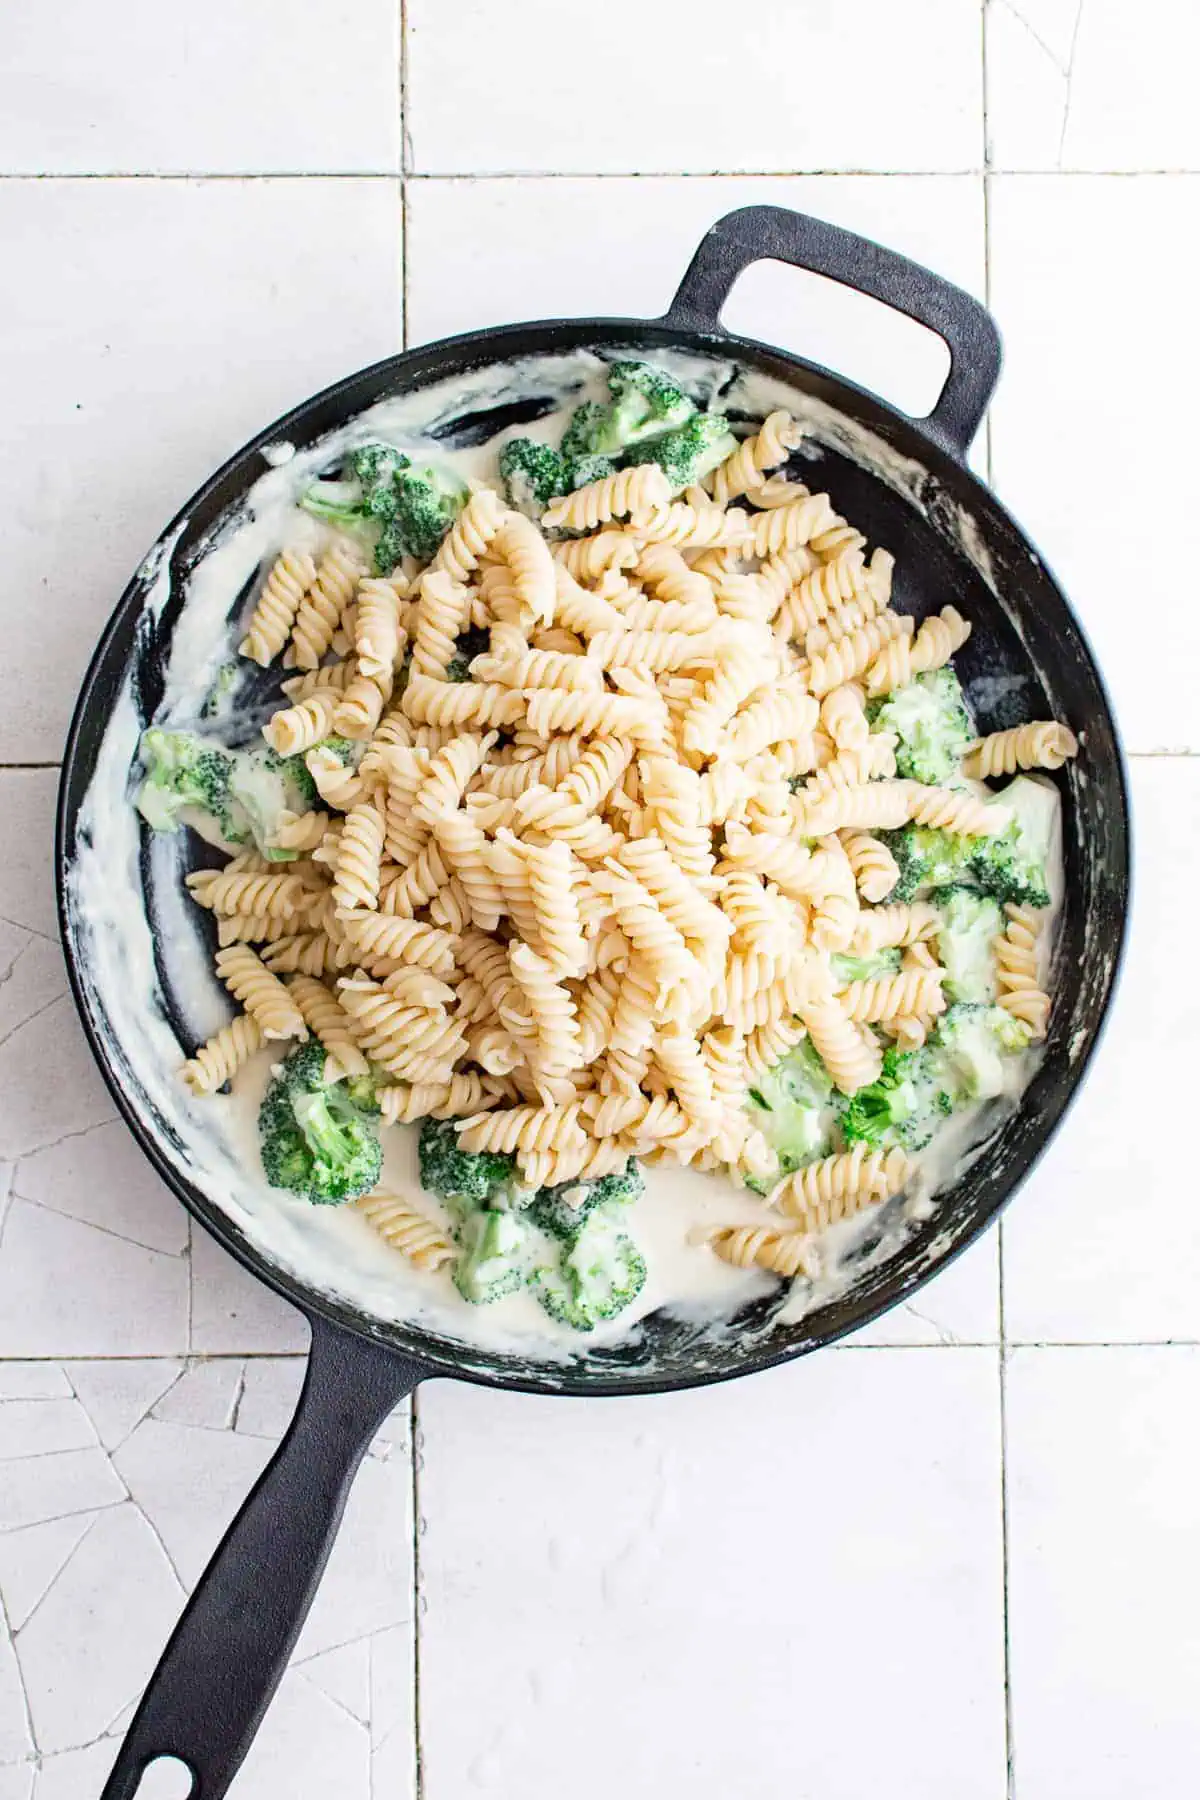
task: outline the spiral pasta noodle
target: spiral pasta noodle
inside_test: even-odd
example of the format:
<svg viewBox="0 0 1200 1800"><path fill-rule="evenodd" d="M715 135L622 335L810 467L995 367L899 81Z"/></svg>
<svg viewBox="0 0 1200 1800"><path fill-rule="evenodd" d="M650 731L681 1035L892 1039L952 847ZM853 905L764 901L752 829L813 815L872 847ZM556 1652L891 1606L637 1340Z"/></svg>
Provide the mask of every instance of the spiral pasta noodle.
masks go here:
<svg viewBox="0 0 1200 1800"><path fill-rule="evenodd" d="M334 903L339 909L378 908L384 838L384 819L375 801L363 801L354 806L348 815L339 841L333 888Z"/></svg>
<svg viewBox="0 0 1200 1800"><path fill-rule="evenodd" d="M231 1081L237 1070L262 1048L264 1039L258 1020L247 1012L236 1017L199 1047L192 1058L185 1062L180 1071L181 1077L192 1093L198 1096L210 1095Z"/></svg>
<svg viewBox="0 0 1200 1800"><path fill-rule="evenodd" d="M311 556L305 551L285 549L277 557L264 583L238 652L266 668L282 652L290 636L297 613L308 589L316 579L316 566Z"/></svg>
<svg viewBox="0 0 1200 1800"><path fill-rule="evenodd" d="M971 626L952 606L945 606L939 615L931 615L924 620L914 637L894 637L886 643L869 670L867 678L868 692L875 697L907 683L916 675L941 667L961 648L970 634Z"/></svg>
<svg viewBox="0 0 1200 1800"><path fill-rule="evenodd" d="M346 610L352 602L359 581L367 571L355 548L341 539L329 546L321 558L313 580L297 609L291 634L291 653L295 666L303 670L314 670L331 645Z"/></svg>
<svg viewBox="0 0 1200 1800"><path fill-rule="evenodd" d="M747 493L754 500L754 490L762 486L767 473L782 464L801 441L803 430L785 409L770 413L757 433L746 440L717 468L711 479L711 494L716 505L725 506L731 500Z"/></svg>
<svg viewBox="0 0 1200 1800"><path fill-rule="evenodd" d="M328 1054L328 1079L365 1075L369 1067L367 1060L354 1041L350 1020L336 996L322 981L304 974L296 974L287 986L287 990L309 1030L321 1043Z"/></svg>
<svg viewBox="0 0 1200 1800"><path fill-rule="evenodd" d="M290 756L312 749L331 733L340 697L334 689L319 689L305 699L274 713L262 732L270 746L281 756Z"/></svg>
<svg viewBox="0 0 1200 1800"><path fill-rule="evenodd" d="M403 1197L378 1190L359 1198L355 1204L382 1238L422 1271L433 1272L456 1262L457 1253L449 1238L438 1226Z"/></svg>
<svg viewBox="0 0 1200 1800"><path fill-rule="evenodd" d="M245 944L218 950L214 965L218 976L254 1020L266 1039L308 1038L308 1031L305 1022L287 987L265 965L253 949Z"/></svg>
<svg viewBox="0 0 1200 1800"><path fill-rule="evenodd" d="M670 501L670 488L663 471L653 464L645 464L628 469L585 486L568 495L554 500L542 516L542 525L547 530L590 531L614 518L632 515L636 530L642 517L657 508L666 508Z"/></svg>
<svg viewBox="0 0 1200 1800"><path fill-rule="evenodd" d="M880 840L865 832L843 831L840 835L852 868L859 892L863 900L873 904L883 901L897 884L900 874L898 865L890 850Z"/></svg>
<svg viewBox="0 0 1200 1800"><path fill-rule="evenodd" d="M963 764L963 772L973 779L991 779L1015 774L1019 770L1043 769L1057 770L1078 753L1078 740L1068 727L1055 721L1034 721L1022 726L994 733L976 741L967 752Z"/></svg>
<svg viewBox="0 0 1200 1800"><path fill-rule="evenodd" d="M765 1226L745 1225L723 1227L711 1233L706 1241L717 1256L736 1267L745 1268L758 1267L786 1278L793 1278L801 1274L816 1277L820 1272L820 1258L807 1231L798 1230L780 1231Z"/></svg>
<svg viewBox="0 0 1200 1800"><path fill-rule="evenodd" d="M848 1019L866 1023L875 1023L899 1016L919 1014L930 1016L944 1011L946 1003L941 984L943 972L915 967L885 978L854 981L840 991L839 999Z"/></svg>
<svg viewBox="0 0 1200 1800"><path fill-rule="evenodd" d="M860 1141L851 1151L839 1153L808 1165L786 1178L770 1195L771 1204L799 1222L807 1232L820 1230L865 1206L876 1204L900 1191L911 1173L909 1158L900 1147L873 1150Z"/></svg>
<svg viewBox="0 0 1200 1800"><path fill-rule="evenodd" d="M1033 908L1009 903L1004 908L1006 923L1004 933L995 942L999 1004L1016 1019L1029 1026L1033 1038L1038 1039L1045 1037L1050 1008L1050 998L1041 988L1038 977L1037 942L1042 923Z"/></svg>

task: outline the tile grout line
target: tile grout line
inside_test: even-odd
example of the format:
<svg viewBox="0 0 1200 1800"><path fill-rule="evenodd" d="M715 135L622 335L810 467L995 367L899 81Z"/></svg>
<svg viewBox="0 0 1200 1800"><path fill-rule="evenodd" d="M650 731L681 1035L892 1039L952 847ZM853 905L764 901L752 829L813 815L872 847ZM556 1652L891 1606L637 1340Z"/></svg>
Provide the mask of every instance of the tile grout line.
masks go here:
<svg viewBox="0 0 1200 1800"><path fill-rule="evenodd" d="M720 170L637 169L563 171L539 169L418 171L408 166L403 173L414 182L705 180L728 181L822 179L906 179L935 180L984 174L983 165L939 168L845 168ZM74 170L43 172L0 169L0 183L143 182L257 182L314 180L333 181L395 181L395 167L362 169L178 170L115 169L101 172ZM989 165L988 172L1009 179L1043 179L1050 176L1092 180L1191 177L1200 174L1200 166L1181 165L1107 169L1057 166L1017 168Z"/></svg>

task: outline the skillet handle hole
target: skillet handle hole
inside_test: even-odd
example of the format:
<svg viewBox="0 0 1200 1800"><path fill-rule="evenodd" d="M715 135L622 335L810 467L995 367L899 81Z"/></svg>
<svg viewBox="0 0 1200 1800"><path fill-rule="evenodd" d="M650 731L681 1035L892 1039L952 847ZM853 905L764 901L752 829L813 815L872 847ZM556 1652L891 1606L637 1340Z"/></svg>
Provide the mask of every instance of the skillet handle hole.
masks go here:
<svg viewBox="0 0 1200 1800"><path fill-rule="evenodd" d="M950 353L944 341L933 331L909 317L830 278L771 258L752 263L738 276L720 313L721 326L738 335L772 343L791 353L839 372L916 419L930 414L950 374Z"/></svg>
<svg viewBox="0 0 1200 1800"><path fill-rule="evenodd" d="M196 1777L190 1766L179 1758L168 1755L159 1755L145 1766L133 1800L187 1800L196 1791Z"/></svg>

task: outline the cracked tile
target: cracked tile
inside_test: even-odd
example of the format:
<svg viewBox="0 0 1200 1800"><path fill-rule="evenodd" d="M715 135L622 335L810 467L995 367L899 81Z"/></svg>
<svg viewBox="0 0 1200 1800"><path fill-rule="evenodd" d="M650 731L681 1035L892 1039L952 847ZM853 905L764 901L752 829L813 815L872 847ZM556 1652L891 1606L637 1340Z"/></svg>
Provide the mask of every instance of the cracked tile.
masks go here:
<svg viewBox="0 0 1200 1800"><path fill-rule="evenodd" d="M115 1109L88 1050L62 975L60 981L62 992L0 1043L0 1089L5 1095L5 1106L0 1115L0 1158L12 1160L58 1142L70 1133L83 1131L113 1118Z"/></svg>
<svg viewBox="0 0 1200 1800"><path fill-rule="evenodd" d="M160 1538L182 1582L189 1588L199 1577L223 1533L269 1458L270 1446L227 1431L214 1432L152 1418L144 1419L113 1458L113 1465Z"/></svg>
<svg viewBox="0 0 1200 1800"><path fill-rule="evenodd" d="M82 1406L75 1399L0 1399L0 1462L56 1452L89 1447L96 1442L96 1435Z"/></svg>
<svg viewBox="0 0 1200 1800"><path fill-rule="evenodd" d="M999 1342L999 1236L993 1228L918 1292L908 1304L896 1308L845 1340L845 1346L992 1344Z"/></svg>
<svg viewBox="0 0 1200 1800"><path fill-rule="evenodd" d="M1145 0L1135 9L1118 0L993 0L986 13L989 135L994 166L1006 170L1133 171L1200 168L1200 126L1194 101L1193 71L1200 56L1200 21L1195 8L1172 0Z"/></svg>
<svg viewBox="0 0 1200 1800"><path fill-rule="evenodd" d="M182 1257L164 1255L42 1207L15 1198L6 1220L0 1256L0 1356L171 1355L187 1348L188 1264Z"/></svg>
<svg viewBox="0 0 1200 1800"><path fill-rule="evenodd" d="M27 935L0 979L0 1048L10 1041L20 1029L46 1010L62 993L66 981L60 946L41 938ZM7 925L4 930L7 937L13 930ZM6 942L3 948L5 956L9 947Z"/></svg>
<svg viewBox="0 0 1200 1800"><path fill-rule="evenodd" d="M356 1478L339 1533L338 1543L295 1651L298 1661L411 1621L411 1479L408 1464L397 1459L384 1464L367 1457Z"/></svg>
<svg viewBox="0 0 1200 1800"><path fill-rule="evenodd" d="M57 1364L46 1362L0 1362L0 1400L21 1399L51 1399L72 1396L72 1386L65 1372Z"/></svg>
<svg viewBox="0 0 1200 1800"><path fill-rule="evenodd" d="M367 1796L370 1791L370 1747L368 1730L335 1700L317 1689L295 1668L286 1674L236 1781L237 1800L278 1800L281 1795L303 1800L329 1794Z"/></svg>
<svg viewBox="0 0 1200 1800"><path fill-rule="evenodd" d="M25 1624L100 1513L84 1512L11 1531L0 1533L0 1592L10 1624L15 1631Z"/></svg>
<svg viewBox="0 0 1200 1800"><path fill-rule="evenodd" d="M151 1410L154 1419L175 1424L226 1431L231 1428L242 1385L242 1364L236 1359L194 1362Z"/></svg>
<svg viewBox="0 0 1200 1800"><path fill-rule="evenodd" d="M328 1697L333 1699L361 1723L369 1726L372 1712L371 1695L371 1673L372 1645L370 1640L362 1640L315 1656L299 1665L303 1675Z"/></svg>
<svg viewBox="0 0 1200 1800"><path fill-rule="evenodd" d="M105 1738L86 1747L47 1756L43 1759L37 1774L34 1800L78 1800L98 1794L115 1758L118 1746L117 1739Z"/></svg>
<svg viewBox="0 0 1200 1800"><path fill-rule="evenodd" d="M6 1531L37 1522L61 1518L95 1509L111 1507L126 1499L125 1491L103 1451L98 1448L60 1453L7 1464L0 1488L0 1530Z"/></svg>
<svg viewBox="0 0 1200 1800"><path fill-rule="evenodd" d="M62 1379L68 1379L85 1408L105 1449L112 1451L128 1437L138 1423L179 1378L184 1367L183 1363L156 1358L143 1360L97 1361L68 1363Z"/></svg>
<svg viewBox="0 0 1200 1800"><path fill-rule="evenodd" d="M305 1372L305 1359L293 1356L285 1358L249 1358L245 1364L243 1392L235 1429L248 1434L280 1438L295 1412Z"/></svg>
<svg viewBox="0 0 1200 1800"><path fill-rule="evenodd" d="M191 1270L192 1290L192 1350L201 1354L282 1353L307 1350L310 1331L300 1313L247 1272L198 1224L192 1226Z"/></svg>
<svg viewBox="0 0 1200 1800"><path fill-rule="evenodd" d="M0 1622L0 1764L17 1763L29 1757L34 1751L21 1676L13 1644L5 1628Z"/></svg>
<svg viewBox="0 0 1200 1800"><path fill-rule="evenodd" d="M16 1166L13 1186L18 1196L99 1227L133 1243L172 1255L181 1255L187 1246L188 1214L157 1175L122 1120L114 1120L64 1138L23 1158Z"/></svg>
<svg viewBox="0 0 1200 1800"><path fill-rule="evenodd" d="M128 1502L99 1517L16 1640L38 1746L49 1753L88 1744L140 1692L180 1611L184 1595L155 1534L134 1503Z"/></svg>
<svg viewBox="0 0 1200 1800"><path fill-rule="evenodd" d="M58 774L54 769L0 771L0 795L9 824L0 876L0 919L58 944L52 846Z"/></svg>

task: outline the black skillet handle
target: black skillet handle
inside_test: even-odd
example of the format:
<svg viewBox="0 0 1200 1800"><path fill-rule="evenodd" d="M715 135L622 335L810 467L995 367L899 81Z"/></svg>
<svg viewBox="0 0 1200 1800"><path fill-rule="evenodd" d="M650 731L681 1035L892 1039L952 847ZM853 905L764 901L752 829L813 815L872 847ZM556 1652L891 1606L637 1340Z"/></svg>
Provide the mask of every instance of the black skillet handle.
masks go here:
<svg viewBox="0 0 1200 1800"><path fill-rule="evenodd" d="M300 1402L285 1438L220 1544L178 1623L132 1722L102 1794L102 1800L133 1800L146 1765L159 1756L175 1756L193 1771L192 1800L221 1800L241 1763L280 1680L318 1586L356 1470L374 1434L388 1413L429 1371L313 1318L310 1360Z"/></svg>
<svg viewBox="0 0 1200 1800"><path fill-rule="evenodd" d="M662 322L690 329L719 331L720 313L736 280L749 265L764 259L777 260L825 276L902 312L941 337L950 352L950 372L932 413L917 422L921 430L961 461L965 457L998 381L1002 357L999 333L988 311L967 293L900 254L820 219L772 206L752 206L731 212L713 225L699 245Z"/></svg>

